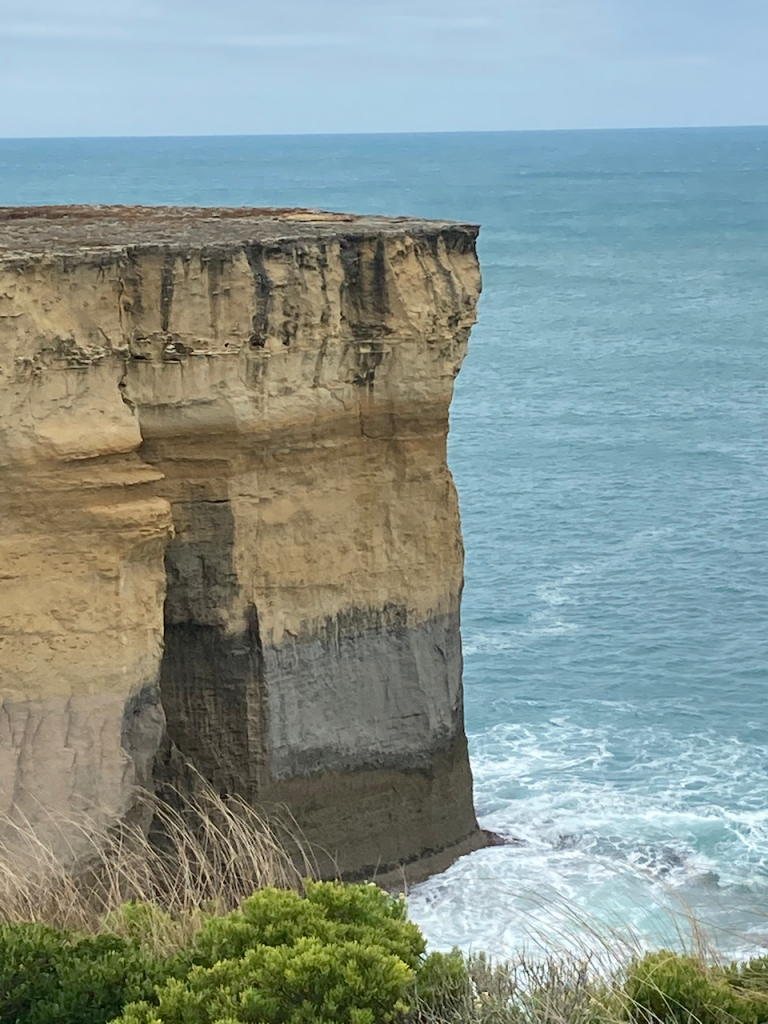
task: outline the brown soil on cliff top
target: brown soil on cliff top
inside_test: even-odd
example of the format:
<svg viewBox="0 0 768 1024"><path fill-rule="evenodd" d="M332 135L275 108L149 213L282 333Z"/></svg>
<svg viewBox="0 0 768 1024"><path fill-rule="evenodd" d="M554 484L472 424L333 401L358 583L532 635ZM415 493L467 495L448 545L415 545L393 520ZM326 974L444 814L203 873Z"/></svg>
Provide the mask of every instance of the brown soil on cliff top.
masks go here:
<svg viewBox="0 0 768 1024"><path fill-rule="evenodd" d="M433 222L410 218L375 217L297 208L246 208L59 205L48 206L0 207L0 251L27 252L100 247L146 246L166 244L192 246L242 243L245 239L263 241L310 237L314 239L371 233L400 234L405 228L412 234L428 227L432 235L436 229L456 227L475 238L478 228L446 222Z"/></svg>

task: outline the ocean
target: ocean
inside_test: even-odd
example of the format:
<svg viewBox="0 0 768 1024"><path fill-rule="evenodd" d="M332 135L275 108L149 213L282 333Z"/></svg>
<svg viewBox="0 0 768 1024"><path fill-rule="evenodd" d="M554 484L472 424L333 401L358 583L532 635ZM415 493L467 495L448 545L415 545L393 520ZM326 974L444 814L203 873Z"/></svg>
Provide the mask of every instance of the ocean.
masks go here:
<svg viewBox="0 0 768 1024"><path fill-rule="evenodd" d="M484 294L452 409L449 454L461 501L466 553L463 629L467 723L480 823L512 841L465 858L410 893L410 910L436 948L486 949L497 955L544 946L582 946L619 934L640 945L680 945L689 933L691 915L733 956L768 949L768 296L768 128L311 137L0 141L0 204L94 202L301 206L479 222Z"/></svg>

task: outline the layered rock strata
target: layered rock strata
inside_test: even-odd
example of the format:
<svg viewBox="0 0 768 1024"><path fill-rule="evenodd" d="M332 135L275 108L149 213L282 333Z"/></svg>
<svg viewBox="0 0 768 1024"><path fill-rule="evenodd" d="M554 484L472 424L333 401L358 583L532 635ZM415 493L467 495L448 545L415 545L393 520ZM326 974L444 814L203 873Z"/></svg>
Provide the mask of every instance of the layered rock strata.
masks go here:
<svg viewBox="0 0 768 1024"><path fill-rule="evenodd" d="M474 319L480 284L473 226L289 211L61 207L0 209L0 813L28 820L39 830L81 813L109 821L129 812L137 784L184 783L186 761L221 790L265 806L286 804L309 839L346 874L361 874L470 844L477 835L463 722L459 619L463 554L457 500L445 457L449 404Z"/></svg>

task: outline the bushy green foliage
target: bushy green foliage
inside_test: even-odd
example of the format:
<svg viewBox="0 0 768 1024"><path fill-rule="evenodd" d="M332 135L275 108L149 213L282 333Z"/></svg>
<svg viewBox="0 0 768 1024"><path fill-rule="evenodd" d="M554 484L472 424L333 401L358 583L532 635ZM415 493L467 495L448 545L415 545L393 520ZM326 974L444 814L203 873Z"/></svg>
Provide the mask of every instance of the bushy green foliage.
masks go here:
<svg viewBox="0 0 768 1024"><path fill-rule="evenodd" d="M707 967L694 957L660 951L648 954L632 966L627 977L625 988L629 1018L642 1024L762 1024L768 1020L768 997L755 986L751 988L747 983L750 976L749 965L729 971ZM741 978L742 984L734 985L734 978Z"/></svg>
<svg viewBox="0 0 768 1024"><path fill-rule="evenodd" d="M372 1024L390 1022L407 1010L404 1000L412 982L412 971L403 961L375 946L366 946L355 942L323 943L316 938L303 938L290 945L261 946L248 950L242 958L219 961L211 968L195 967L184 981L172 980L158 989L158 1007L144 1002L127 1007L120 1024L152 1024L159 1019L165 1024L212 1024L225 1021L229 1024Z"/></svg>
<svg viewBox="0 0 768 1024"><path fill-rule="evenodd" d="M210 919L196 936L191 955L196 965L184 980L172 979L157 989L156 1000L144 1000L126 1008L121 1024L211 1024L224 1021L234 1024L386 1024L407 1011L416 968L421 966L426 943L418 927L408 920L405 902L390 897L374 885L347 885L307 882L304 897L292 891L267 888L252 895L236 910L224 916Z"/></svg>
<svg viewBox="0 0 768 1024"><path fill-rule="evenodd" d="M442 1020L449 1021L459 1019L464 1015L464 1009L475 996L474 988L468 970L467 961L460 951L455 950L450 953L434 953L427 957L417 972L415 984L415 994L417 1005L424 1009L428 1009L430 1015Z"/></svg>
<svg viewBox="0 0 768 1024"><path fill-rule="evenodd" d="M168 1024L622 1024L768 1024L768 957L726 966L708 966L699 958L662 951L645 955L610 979L574 958L496 963L482 956L465 957L461 952L425 954L425 941L418 927L407 919L407 906L374 886L307 882L304 896L290 890L262 889L225 916L193 912L188 919L172 915L151 904L128 903L103 918L103 934L83 936L39 924L0 924L0 1024Z"/></svg>
<svg viewBox="0 0 768 1024"><path fill-rule="evenodd" d="M68 933L40 924L1 924L0 929L0 1024L101 1024L120 1013L125 1003L150 996L154 985L165 978L164 966L137 943L107 934L79 938Z"/></svg>
<svg viewBox="0 0 768 1024"><path fill-rule="evenodd" d="M738 989L744 990L755 993L764 993L768 996L768 957L758 957L745 962L733 963L722 971L729 984Z"/></svg>
<svg viewBox="0 0 768 1024"><path fill-rule="evenodd" d="M211 919L199 933L195 942L196 963L211 966L219 960L242 957L246 951L260 945L275 946L294 943L302 938L315 938L324 943L356 942L364 946L375 946L398 957L414 970L420 964L426 945L419 928L408 920L405 901L392 898L375 885L345 885L327 882L307 882L304 898L291 890L264 889L245 900L238 909L222 917Z"/></svg>

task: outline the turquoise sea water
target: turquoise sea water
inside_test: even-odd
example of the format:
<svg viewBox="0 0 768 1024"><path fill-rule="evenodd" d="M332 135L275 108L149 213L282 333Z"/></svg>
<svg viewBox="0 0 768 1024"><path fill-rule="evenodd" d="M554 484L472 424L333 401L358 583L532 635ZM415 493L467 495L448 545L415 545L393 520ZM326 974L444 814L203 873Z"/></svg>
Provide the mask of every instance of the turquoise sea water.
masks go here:
<svg viewBox="0 0 768 1024"><path fill-rule="evenodd" d="M452 411L450 458L461 498L467 557L463 623L467 720L481 823L521 842L475 854L415 890L410 907L434 943L503 951L536 941L588 941L590 927L628 926L646 943L672 942L681 898L732 952L768 947L768 313L768 128L715 130L222 139L0 141L0 203L91 202L296 205L479 221L485 291Z"/></svg>

